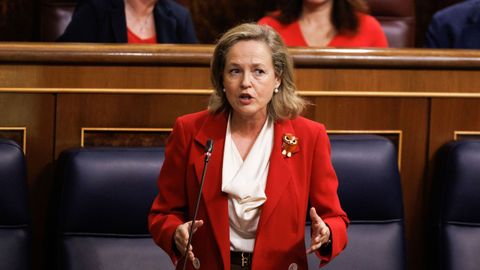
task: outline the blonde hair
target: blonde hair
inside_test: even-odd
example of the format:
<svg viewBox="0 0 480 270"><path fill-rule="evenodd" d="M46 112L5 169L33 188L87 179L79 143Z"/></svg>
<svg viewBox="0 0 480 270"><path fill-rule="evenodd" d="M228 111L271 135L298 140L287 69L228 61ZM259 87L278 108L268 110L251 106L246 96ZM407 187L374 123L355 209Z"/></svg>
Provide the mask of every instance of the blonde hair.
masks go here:
<svg viewBox="0 0 480 270"><path fill-rule="evenodd" d="M233 28L226 32L219 40L214 51L211 63L211 80L214 90L210 97L208 108L209 112L216 113L232 109L223 90L223 73L225 66L226 56L231 48L240 41L246 41L253 40L263 42L270 48L275 74L280 80L281 84L278 88L279 92L274 94L267 107L268 115L276 120L292 119L300 115L306 105L306 101L297 95L296 88L293 77L293 65L292 60L283 41L277 33L269 26L250 23L244 23Z"/></svg>

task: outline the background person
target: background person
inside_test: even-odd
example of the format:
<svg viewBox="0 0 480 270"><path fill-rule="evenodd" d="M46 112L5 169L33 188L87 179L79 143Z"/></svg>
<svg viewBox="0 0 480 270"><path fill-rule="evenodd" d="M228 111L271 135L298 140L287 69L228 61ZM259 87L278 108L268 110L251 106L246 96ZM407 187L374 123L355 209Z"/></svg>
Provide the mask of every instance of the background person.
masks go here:
<svg viewBox="0 0 480 270"><path fill-rule="evenodd" d="M279 0L278 5L279 11L270 16L260 19L258 23L269 25L275 29L281 36L284 40L287 46L346 47L388 47L388 43L385 35L378 21L373 17L366 14L367 6L363 0Z"/></svg>
<svg viewBox="0 0 480 270"><path fill-rule="evenodd" d="M330 146L324 125L299 116L306 103L295 92L292 61L282 40L270 27L253 24L243 24L232 29L223 35L215 48L211 65L211 78L214 89L207 110L183 116L177 119L166 147L165 159L158 180L159 193L153 203L149 217L149 228L155 242L170 255L174 263L180 262L176 268L181 270L181 258L187 245L188 235L203 168L205 143L210 137L215 143L207 172L192 244L187 255L188 259L203 269L307 269L307 252L316 252L323 264L328 263L346 247L348 218L341 207L337 193L338 181L330 159ZM306 250L304 239L305 218L308 212L312 222L312 242Z"/></svg>
<svg viewBox="0 0 480 270"><path fill-rule="evenodd" d="M446 8L435 13L426 33L425 47L432 48L453 48L476 49L480 48L480 0L472 0L459 3Z"/></svg>
<svg viewBox="0 0 480 270"><path fill-rule="evenodd" d="M188 10L173 0L80 0L77 5L71 21L67 27L64 33L58 40L64 42L133 43L197 43L194 27Z"/></svg>

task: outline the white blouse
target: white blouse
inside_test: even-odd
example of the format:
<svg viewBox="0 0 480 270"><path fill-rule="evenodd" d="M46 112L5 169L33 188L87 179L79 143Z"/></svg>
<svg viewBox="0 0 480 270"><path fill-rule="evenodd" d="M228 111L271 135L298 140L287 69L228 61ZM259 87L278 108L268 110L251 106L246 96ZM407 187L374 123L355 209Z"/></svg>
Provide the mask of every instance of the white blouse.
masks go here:
<svg viewBox="0 0 480 270"><path fill-rule="evenodd" d="M248 154L247 158L243 160L235 144L232 139L230 126L231 118L229 117L226 134L223 160L222 183L222 191L228 194L228 204L230 231L230 249L234 251L253 252L255 241L256 232L262 206L266 200L265 189L269 166L269 161L273 145L273 138L274 132L273 125L273 121L269 118L265 123L253 146Z"/></svg>

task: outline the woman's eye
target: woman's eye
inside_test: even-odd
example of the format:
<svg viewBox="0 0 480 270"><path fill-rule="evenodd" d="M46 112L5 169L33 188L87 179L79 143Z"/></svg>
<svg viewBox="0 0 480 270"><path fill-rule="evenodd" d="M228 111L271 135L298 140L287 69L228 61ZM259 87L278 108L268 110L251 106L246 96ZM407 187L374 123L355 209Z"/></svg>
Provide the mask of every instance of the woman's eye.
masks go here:
<svg viewBox="0 0 480 270"><path fill-rule="evenodd" d="M240 70L238 69L230 69L229 73L232 74L236 74L240 73Z"/></svg>
<svg viewBox="0 0 480 270"><path fill-rule="evenodd" d="M256 75L261 75L265 74L265 71L261 69L256 69L255 72Z"/></svg>

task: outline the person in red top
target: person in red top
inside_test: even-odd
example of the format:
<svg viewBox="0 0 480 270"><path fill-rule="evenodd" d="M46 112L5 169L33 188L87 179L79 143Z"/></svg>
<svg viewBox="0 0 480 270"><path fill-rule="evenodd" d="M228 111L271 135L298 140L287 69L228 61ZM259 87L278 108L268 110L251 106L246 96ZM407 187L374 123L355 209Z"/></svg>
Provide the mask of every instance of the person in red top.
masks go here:
<svg viewBox="0 0 480 270"><path fill-rule="evenodd" d="M277 31L284 40L287 46L348 47L388 47L388 43L385 35L378 21L365 13L369 9L363 0L281 0L278 4L279 11L273 14L260 19L258 23L270 26Z"/></svg>

